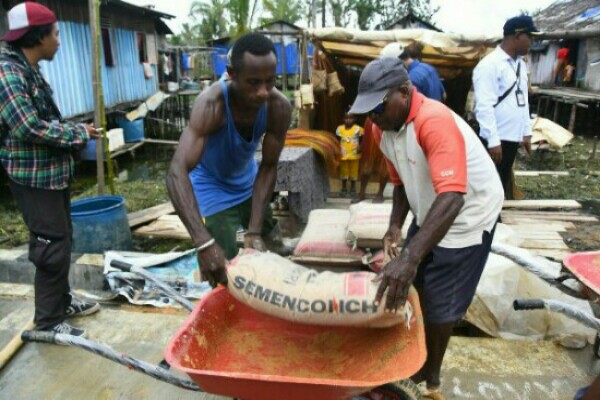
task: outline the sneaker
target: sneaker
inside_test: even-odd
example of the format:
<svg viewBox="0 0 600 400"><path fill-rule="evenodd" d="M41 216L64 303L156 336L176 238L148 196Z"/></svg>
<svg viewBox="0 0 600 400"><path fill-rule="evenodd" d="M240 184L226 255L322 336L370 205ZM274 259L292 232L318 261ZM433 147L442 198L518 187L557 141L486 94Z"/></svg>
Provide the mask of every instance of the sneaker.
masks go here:
<svg viewBox="0 0 600 400"><path fill-rule="evenodd" d="M44 331L52 332L60 334L65 334L83 338L87 335L84 329L76 328L64 322L58 324L48 328L44 329Z"/></svg>
<svg viewBox="0 0 600 400"><path fill-rule="evenodd" d="M100 310L100 305L97 303L87 302L83 300L79 299L75 297L72 297L71 303L66 310L65 315L67 318L90 315Z"/></svg>

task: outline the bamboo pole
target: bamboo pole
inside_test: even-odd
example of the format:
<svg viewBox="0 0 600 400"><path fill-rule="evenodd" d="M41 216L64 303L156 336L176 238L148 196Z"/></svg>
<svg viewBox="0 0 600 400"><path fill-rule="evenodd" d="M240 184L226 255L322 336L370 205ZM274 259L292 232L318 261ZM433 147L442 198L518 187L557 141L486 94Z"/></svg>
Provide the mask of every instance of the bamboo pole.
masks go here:
<svg viewBox="0 0 600 400"><path fill-rule="evenodd" d="M98 194L101 195L105 193L105 184L104 163L105 159L107 163L109 187L112 194L115 194L114 183L114 177L108 144L108 140L106 132L106 121L102 82L101 67L102 60L101 53L100 3L100 0L89 0L90 26L92 46L92 76L94 100L94 126L101 130L101 140L97 140L96 145L97 181L97 186Z"/></svg>
<svg viewBox="0 0 600 400"><path fill-rule="evenodd" d="M34 329L35 325L32 319L24 325L21 329L9 342L0 352L0 370L4 367L23 345L21 338L22 331Z"/></svg>
<svg viewBox="0 0 600 400"><path fill-rule="evenodd" d="M100 48L99 37L100 30L98 21L99 19L99 0L89 0L88 4L89 8L89 17L92 48L92 79L94 102L94 126L98 128L102 126L101 109L98 104L102 102L102 90L99 55ZM104 167L104 142L105 132L102 132L102 140L96 140L96 147L97 183L97 189L99 196L105 193Z"/></svg>

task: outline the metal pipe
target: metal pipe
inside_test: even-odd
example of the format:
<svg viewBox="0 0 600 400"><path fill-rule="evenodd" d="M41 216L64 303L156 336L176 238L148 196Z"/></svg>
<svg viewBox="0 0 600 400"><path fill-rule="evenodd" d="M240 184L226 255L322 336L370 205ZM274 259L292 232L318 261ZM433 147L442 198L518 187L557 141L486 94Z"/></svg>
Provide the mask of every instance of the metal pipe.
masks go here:
<svg viewBox="0 0 600 400"><path fill-rule="evenodd" d="M118 352L107 346L96 343L83 338L71 335L42 331L27 330L22 333L21 337L24 342L31 342L66 345L80 348L130 368L159 380L179 387L185 389L195 391L202 391L196 383L188 379L179 377L160 367Z"/></svg>
<svg viewBox="0 0 600 400"><path fill-rule="evenodd" d="M582 311L578 308L563 302L555 300L536 299L534 300L515 300L512 307L516 310L525 310L544 309L562 314L600 333L600 320L589 314Z"/></svg>

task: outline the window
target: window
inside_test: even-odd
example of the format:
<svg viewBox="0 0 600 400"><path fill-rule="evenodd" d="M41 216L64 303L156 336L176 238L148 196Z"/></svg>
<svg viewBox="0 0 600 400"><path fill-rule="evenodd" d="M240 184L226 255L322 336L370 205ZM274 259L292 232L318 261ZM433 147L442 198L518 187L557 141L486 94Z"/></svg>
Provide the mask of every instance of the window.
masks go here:
<svg viewBox="0 0 600 400"><path fill-rule="evenodd" d="M101 28L102 38L102 42L103 50L105 61L105 66L116 66L116 59L115 55L113 51L112 40L112 36L110 30L107 28Z"/></svg>
<svg viewBox="0 0 600 400"><path fill-rule="evenodd" d="M139 32L137 34L137 40L139 56L139 62L141 63L148 62L148 55L146 43L146 37L145 33Z"/></svg>

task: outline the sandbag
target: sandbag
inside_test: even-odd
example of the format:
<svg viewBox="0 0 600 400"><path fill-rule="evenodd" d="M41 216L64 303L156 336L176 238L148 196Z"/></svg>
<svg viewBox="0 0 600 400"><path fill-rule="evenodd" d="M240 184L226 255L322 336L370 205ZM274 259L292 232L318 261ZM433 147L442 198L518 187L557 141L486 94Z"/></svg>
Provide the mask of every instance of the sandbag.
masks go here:
<svg viewBox="0 0 600 400"><path fill-rule="evenodd" d="M413 308L409 303L396 313L384 313L384 305L374 306L374 300L379 284L372 281L376 274L366 271L342 273L320 272L304 267L276 254L267 252L246 251L233 260L227 271L229 283L228 287L230 292L237 300L263 313L290 321L306 324L319 325L373 327L380 328L392 326L404 322L410 323Z"/></svg>
<svg viewBox="0 0 600 400"><path fill-rule="evenodd" d="M365 248L378 249L383 247L383 238L388 229L392 207L391 203L374 204L369 202L361 202L350 206L350 216L346 238L349 245Z"/></svg>
<svg viewBox="0 0 600 400"><path fill-rule="evenodd" d="M311 211L307 225L293 254L292 260L298 263L305 264L325 266L361 266L364 253L363 249L354 249L346 243L346 230L351 213L347 210L325 209L320 209Z"/></svg>
<svg viewBox="0 0 600 400"><path fill-rule="evenodd" d="M383 238L389 227L389 223L392 209L392 203L387 203L375 204L369 201L364 201L350 206L350 215L346 237L347 241L350 246L372 249L378 249L383 248ZM402 238L405 238L409 227L413 219L413 215L410 211L402 228Z"/></svg>

